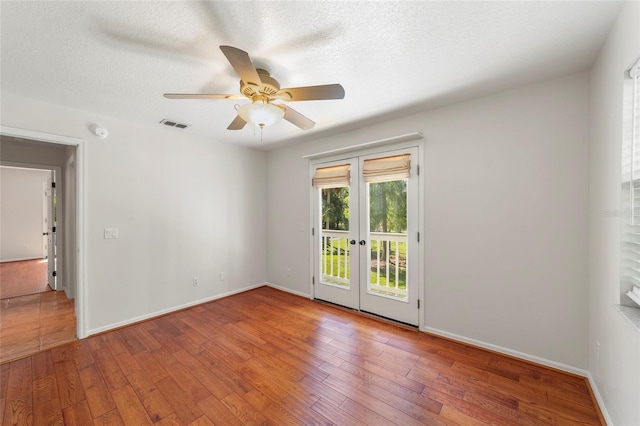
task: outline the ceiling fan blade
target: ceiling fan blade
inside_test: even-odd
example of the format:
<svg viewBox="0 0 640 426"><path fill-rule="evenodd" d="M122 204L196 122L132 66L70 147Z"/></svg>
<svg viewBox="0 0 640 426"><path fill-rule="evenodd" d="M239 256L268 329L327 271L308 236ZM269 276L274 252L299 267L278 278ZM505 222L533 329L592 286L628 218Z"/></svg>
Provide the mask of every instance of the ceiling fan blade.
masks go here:
<svg viewBox="0 0 640 426"><path fill-rule="evenodd" d="M287 106L283 105L276 105L285 111L284 119L295 125L303 130L307 130L312 128L316 123L302 114Z"/></svg>
<svg viewBox="0 0 640 426"><path fill-rule="evenodd" d="M229 130L239 130L243 129L246 124L247 124L245 120L243 119L238 115L230 124L227 128Z"/></svg>
<svg viewBox="0 0 640 426"><path fill-rule="evenodd" d="M256 86L260 86L261 80L247 52L230 46L220 46L220 48L236 72L244 83Z"/></svg>
<svg viewBox="0 0 640 426"><path fill-rule="evenodd" d="M239 95L225 94L190 94L170 93L166 93L162 96L169 99L245 99L244 97Z"/></svg>
<svg viewBox="0 0 640 426"><path fill-rule="evenodd" d="M324 85L280 89L275 96L276 97L286 101L301 101L316 100L339 99L343 99L345 96L345 89L339 84L332 84L328 85Z"/></svg>

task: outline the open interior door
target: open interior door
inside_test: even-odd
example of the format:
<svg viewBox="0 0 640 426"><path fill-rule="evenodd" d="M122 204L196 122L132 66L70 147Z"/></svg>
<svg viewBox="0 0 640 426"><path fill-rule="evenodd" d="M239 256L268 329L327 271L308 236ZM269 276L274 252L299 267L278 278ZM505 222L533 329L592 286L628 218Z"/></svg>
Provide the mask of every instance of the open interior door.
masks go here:
<svg viewBox="0 0 640 426"><path fill-rule="evenodd" d="M53 291L57 290L56 255L56 222L55 201L56 197L55 190L55 172L51 170L51 176L47 179L46 198L46 206L47 214L45 219L46 223L46 232L43 233L47 239L48 284Z"/></svg>

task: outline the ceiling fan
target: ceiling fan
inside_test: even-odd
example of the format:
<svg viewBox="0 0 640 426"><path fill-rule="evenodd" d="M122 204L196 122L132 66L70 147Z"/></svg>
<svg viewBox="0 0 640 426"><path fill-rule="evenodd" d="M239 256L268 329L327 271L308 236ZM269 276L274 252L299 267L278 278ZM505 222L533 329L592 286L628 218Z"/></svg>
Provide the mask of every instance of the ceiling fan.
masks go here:
<svg viewBox="0 0 640 426"><path fill-rule="evenodd" d="M283 104L273 102L282 101L288 102L316 100L343 99L345 95L344 88L339 84L334 84L280 89L279 83L266 70L256 69L247 52L231 46L220 46L220 48L240 78L240 95L226 94L189 94L165 93L163 97L171 99L250 99L251 103L236 107L238 114L227 128L229 130L240 130L248 123L256 124L261 128L272 125L283 118L305 131L315 126L315 122L293 109Z"/></svg>

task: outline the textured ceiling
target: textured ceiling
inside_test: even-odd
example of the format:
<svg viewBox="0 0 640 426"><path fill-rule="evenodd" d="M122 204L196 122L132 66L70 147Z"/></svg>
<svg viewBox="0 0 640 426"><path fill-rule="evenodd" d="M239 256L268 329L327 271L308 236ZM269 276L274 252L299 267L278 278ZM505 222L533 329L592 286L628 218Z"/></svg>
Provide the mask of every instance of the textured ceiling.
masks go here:
<svg viewBox="0 0 640 426"><path fill-rule="evenodd" d="M418 110L454 102L589 68L623 5L619 2L216 2L55 2L1 1L0 5L1 91L155 126L163 117L192 125L185 131L166 127L166 132L189 132L210 137L214 140L268 149ZM162 97L165 92L209 93L239 93L239 80L218 46L227 44L247 51L257 66L267 69L285 87L341 83L347 92L344 100L299 102L288 104L317 122L315 128L305 132L284 121L265 129L263 143L251 125L240 131L225 130L235 116L234 104L244 101L218 100L169 100Z"/></svg>

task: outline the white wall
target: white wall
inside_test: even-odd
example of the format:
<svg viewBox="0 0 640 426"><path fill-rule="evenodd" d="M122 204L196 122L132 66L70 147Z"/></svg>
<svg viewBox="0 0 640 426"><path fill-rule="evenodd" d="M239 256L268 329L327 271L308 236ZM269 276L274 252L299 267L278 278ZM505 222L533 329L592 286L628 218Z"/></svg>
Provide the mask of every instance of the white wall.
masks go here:
<svg viewBox="0 0 640 426"><path fill-rule="evenodd" d="M614 423L618 425L640 425L640 332L622 317L615 307L620 301L620 220L614 215L607 215L606 212L620 210L620 200L623 82L624 74L640 56L640 2L628 2L615 25L590 74L590 132L590 169L589 173L590 201L590 247L589 260L590 294L589 369L605 402L606 408Z"/></svg>
<svg viewBox="0 0 640 426"><path fill-rule="evenodd" d="M43 186L52 172L37 170L0 167L0 261L10 261L43 258L43 223L44 219L43 198Z"/></svg>
<svg viewBox="0 0 640 426"><path fill-rule="evenodd" d="M2 93L2 125L86 139L87 233L87 326L90 333L173 308L265 282L266 216L266 154L260 151L224 144L191 135L153 123L147 126L41 103ZM109 129L110 136L104 140L93 137L88 129L95 122ZM119 239L103 240L103 227L119 227ZM200 278L199 288L191 286L194 275ZM219 281L219 272L225 272L225 281Z"/></svg>
<svg viewBox="0 0 640 426"><path fill-rule="evenodd" d="M588 296L587 287L588 200L586 187L588 164L588 80L584 72L540 84L398 119L304 144L272 151L268 155L268 281L304 294L309 292L309 167L304 155L418 131L425 135L425 259L425 319L427 327L521 352L579 369L587 369ZM305 232L299 232L299 223L305 223ZM292 269L292 277L286 276L287 267Z"/></svg>

